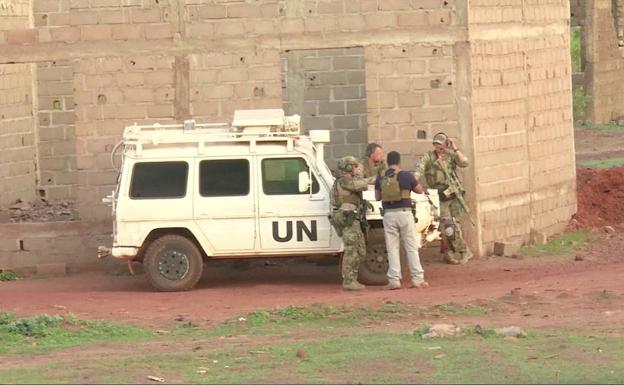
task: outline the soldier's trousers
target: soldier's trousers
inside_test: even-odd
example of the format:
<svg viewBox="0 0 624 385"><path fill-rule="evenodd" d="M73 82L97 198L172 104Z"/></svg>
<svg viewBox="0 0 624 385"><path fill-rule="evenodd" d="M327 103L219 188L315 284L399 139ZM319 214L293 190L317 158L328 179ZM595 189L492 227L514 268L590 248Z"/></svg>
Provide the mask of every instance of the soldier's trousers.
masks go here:
<svg viewBox="0 0 624 385"><path fill-rule="evenodd" d="M448 201L440 202L440 208L441 230L444 235L444 229L448 226L454 226L454 235L446 238L449 240L449 248L447 252L447 257L452 259L461 258L463 254L467 252L467 249L458 220L463 213L463 209L460 203L455 199L453 199Z"/></svg>
<svg viewBox="0 0 624 385"><path fill-rule="evenodd" d="M360 262L366 255L366 249L364 236L361 229L360 224L356 219L352 223L344 228L342 237L344 244L344 253L342 261L342 275L343 283L349 283L357 280Z"/></svg>

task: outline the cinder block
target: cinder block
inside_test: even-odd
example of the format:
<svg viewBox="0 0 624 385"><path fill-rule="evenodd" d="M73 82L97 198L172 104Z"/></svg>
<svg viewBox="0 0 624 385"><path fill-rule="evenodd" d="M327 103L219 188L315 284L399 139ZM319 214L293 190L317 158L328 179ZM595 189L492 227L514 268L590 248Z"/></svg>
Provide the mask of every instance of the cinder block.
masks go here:
<svg viewBox="0 0 624 385"><path fill-rule="evenodd" d="M89 41L110 40L112 37L112 29L110 25L87 25L81 27L81 39Z"/></svg>
<svg viewBox="0 0 624 385"><path fill-rule="evenodd" d="M257 5L253 5L248 3L247 4L243 3L244 4L233 4L227 6L227 18L253 18L260 17L261 15L260 9Z"/></svg>
<svg viewBox="0 0 624 385"><path fill-rule="evenodd" d="M225 5L202 5L197 8L197 12L200 19L216 19L225 18L227 14Z"/></svg>
<svg viewBox="0 0 624 385"><path fill-rule="evenodd" d="M6 42L11 45L30 45L36 43L38 40L38 29L20 29L18 30L13 30L5 31Z"/></svg>
<svg viewBox="0 0 624 385"><path fill-rule="evenodd" d="M144 25L131 25L125 24L127 25L121 24L123 25L116 25L112 32L112 38L115 40L130 40L139 39L143 37L144 33Z"/></svg>
<svg viewBox="0 0 624 385"><path fill-rule="evenodd" d="M70 14L70 24L73 26L96 25L98 22L98 13L93 11L71 11Z"/></svg>
<svg viewBox="0 0 624 385"><path fill-rule="evenodd" d="M409 92L407 93L401 93L397 94L398 107L418 107L424 104L424 92Z"/></svg>
<svg viewBox="0 0 624 385"><path fill-rule="evenodd" d="M360 31L366 29L366 22L364 16L360 15L344 15L341 19L339 26L340 29L346 31Z"/></svg>
<svg viewBox="0 0 624 385"><path fill-rule="evenodd" d="M173 34L172 25L168 23L158 23L156 24L151 24L146 26L145 31L145 38L149 40L168 39L172 38Z"/></svg>
<svg viewBox="0 0 624 385"><path fill-rule="evenodd" d="M153 8L149 9L145 8L136 8L131 10L131 19L133 23L158 23L162 21L162 13L160 8Z"/></svg>
<svg viewBox="0 0 624 385"><path fill-rule="evenodd" d="M309 71L325 71L330 70L331 66L331 57L305 57L303 60L303 66L304 70Z"/></svg>
<svg viewBox="0 0 624 385"><path fill-rule="evenodd" d="M305 32L305 24L303 19L281 19L280 29L281 33L290 33L297 34Z"/></svg>
<svg viewBox="0 0 624 385"><path fill-rule="evenodd" d="M319 15L338 14L343 14L343 2L339 1L331 1L327 2L323 1L317 3L317 11Z"/></svg>
<svg viewBox="0 0 624 385"><path fill-rule="evenodd" d="M218 24L217 23L214 34L219 37L228 36L235 36L244 35L245 31L244 23L231 21L225 21Z"/></svg>
<svg viewBox="0 0 624 385"><path fill-rule="evenodd" d="M518 253L522 245L518 242L494 242L494 254L500 256L511 256Z"/></svg>
<svg viewBox="0 0 624 385"><path fill-rule="evenodd" d="M395 28L397 25L397 16L393 13L376 13L364 15L368 28L373 29L380 29Z"/></svg>
<svg viewBox="0 0 624 385"><path fill-rule="evenodd" d="M66 275L66 263L50 263L48 264L36 264L36 274L44 276L62 276Z"/></svg>
<svg viewBox="0 0 624 385"><path fill-rule="evenodd" d="M99 20L100 24L120 24L128 22L127 18L127 14L125 14L120 10L109 10L111 9L99 12Z"/></svg>
<svg viewBox="0 0 624 385"><path fill-rule="evenodd" d="M340 57L333 57L333 68L337 70L343 70L341 69L350 70L363 69L363 58L359 56L344 56Z"/></svg>
<svg viewBox="0 0 624 385"><path fill-rule="evenodd" d="M383 1L379 3L379 7L378 9L382 11L390 11L407 10L411 9L411 7L410 0L383 0Z"/></svg>

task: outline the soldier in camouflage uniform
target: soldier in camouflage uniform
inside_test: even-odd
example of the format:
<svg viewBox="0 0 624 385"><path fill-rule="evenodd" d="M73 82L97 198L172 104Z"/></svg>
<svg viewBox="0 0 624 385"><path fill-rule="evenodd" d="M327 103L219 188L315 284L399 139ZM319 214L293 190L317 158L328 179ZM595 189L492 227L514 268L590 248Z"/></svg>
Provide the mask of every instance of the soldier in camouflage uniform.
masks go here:
<svg viewBox="0 0 624 385"><path fill-rule="evenodd" d="M384 159L384 155L383 148L377 143L372 142L367 145L365 152L365 157L362 161L363 167L363 176L369 184L374 184L376 180L377 176L382 176L386 170L388 168Z"/></svg>
<svg viewBox="0 0 624 385"><path fill-rule="evenodd" d="M344 290L361 290L366 287L357 281L359 267L361 260L366 256L366 249L364 236L359 219L359 207L362 202L362 191L367 190L368 186L366 180L358 176L360 172L358 160L354 157L348 156L338 160L338 168L339 176L333 184L331 197L332 211L330 215L330 220L337 232L342 238L344 243L344 253L342 261L342 285Z"/></svg>
<svg viewBox="0 0 624 385"><path fill-rule="evenodd" d="M456 172L457 167L467 167L469 163L467 158L459 149L455 142L444 133L439 133L434 136L433 142L434 150L427 153L421 159L417 173L422 183L422 175L428 188L438 190L440 201L440 228L442 240L441 250L445 255L445 260L451 264L465 263L473 256L464 241L458 219L466 210L462 205L456 194L449 194L449 184L454 183L448 179L447 174L459 184ZM463 199L464 188L460 185L456 185L461 194Z"/></svg>

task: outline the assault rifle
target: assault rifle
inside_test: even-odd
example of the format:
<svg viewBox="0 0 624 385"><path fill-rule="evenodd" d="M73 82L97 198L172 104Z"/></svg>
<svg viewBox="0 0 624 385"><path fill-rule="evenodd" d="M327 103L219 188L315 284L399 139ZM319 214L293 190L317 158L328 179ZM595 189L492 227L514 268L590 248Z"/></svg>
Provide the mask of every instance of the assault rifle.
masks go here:
<svg viewBox="0 0 624 385"><path fill-rule="evenodd" d="M366 216L366 214L369 204L366 200L362 198L362 194L360 191L359 196L360 194L360 200L357 209L358 219L360 223L361 229L365 237L366 237L367 233L368 233L369 227Z"/></svg>
<svg viewBox="0 0 624 385"><path fill-rule="evenodd" d="M448 187L446 191L448 190L448 196L454 195L464 210L467 214L468 218L474 227L475 223L471 216L471 212L463 196L464 191L461 187L461 183L453 170L449 170L446 162L442 161L438 158L437 162L442 170L448 182Z"/></svg>

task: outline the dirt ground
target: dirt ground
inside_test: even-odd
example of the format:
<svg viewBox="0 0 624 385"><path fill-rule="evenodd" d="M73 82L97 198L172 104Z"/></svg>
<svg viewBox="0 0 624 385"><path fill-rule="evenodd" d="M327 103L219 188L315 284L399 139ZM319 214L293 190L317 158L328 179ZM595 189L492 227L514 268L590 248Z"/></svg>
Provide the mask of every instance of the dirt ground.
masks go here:
<svg viewBox="0 0 624 385"><path fill-rule="evenodd" d="M570 255L515 258L492 257L475 260L464 266L445 265L436 249L423 249L423 261L430 288L385 291L378 287L369 287L366 291L354 293L341 291L338 266L299 259L287 260L259 260L247 262L216 262L207 264L203 279L193 291L180 293L153 293L144 276L95 272L45 279L28 279L0 284L0 311L10 311L22 315L71 312L81 318L95 318L151 326L169 325L182 317L199 325L207 326L262 308L319 304L378 306L388 302L399 302L426 306L451 303L464 304L490 300L503 309L488 316L487 324L515 324L528 327L571 325L603 328L624 321L624 240L623 215L609 215L609 206L600 221L593 221L588 217L596 212L594 204L606 201L614 194L611 190L600 187L585 193L595 198L588 203L579 197L579 225L597 226L588 245ZM579 156L596 158L623 147L624 137L605 132L601 134L587 130L579 130L576 137ZM591 171L580 170L579 175L579 192L585 186L603 186L615 181L609 174L598 183L590 183L598 177ZM612 225L613 231L604 232L604 225ZM120 264L120 271L124 271L124 264Z"/></svg>

